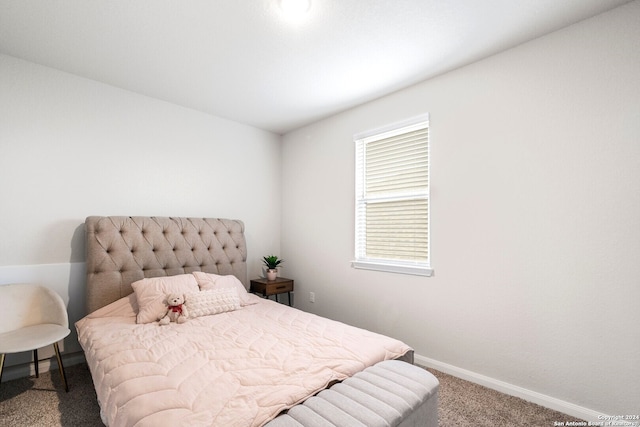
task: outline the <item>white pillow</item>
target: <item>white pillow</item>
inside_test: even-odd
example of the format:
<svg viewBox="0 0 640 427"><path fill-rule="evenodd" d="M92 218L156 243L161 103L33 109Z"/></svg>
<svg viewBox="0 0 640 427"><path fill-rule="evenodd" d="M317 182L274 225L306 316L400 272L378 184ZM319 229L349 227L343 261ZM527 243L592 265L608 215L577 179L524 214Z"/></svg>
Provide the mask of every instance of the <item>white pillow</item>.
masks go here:
<svg viewBox="0 0 640 427"><path fill-rule="evenodd" d="M91 313L86 317L90 318L117 317L136 317L139 310L138 309L137 301L135 293L132 293L113 302Z"/></svg>
<svg viewBox="0 0 640 427"><path fill-rule="evenodd" d="M200 290L206 290L228 288L232 288L237 290L238 298L239 296L241 306L244 306L254 304L259 301L252 299L250 294L248 294L246 289L237 277L230 275L223 276L209 273L199 272L193 272L194 277L195 277L200 288Z"/></svg>
<svg viewBox="0 0 640 427"><path fill-rule="evenodd" d="M157 321L166 314L167 308L165 301L167 294L174 293L184 295L188 293L199 291L198 283L192 274L182 274L182 275L147 278L135 282L131 285L136 295L139 311L136 319L137 323L149 323Z"/></svg>
<svg viewBox="0 0 640 427"><path fill-rule="evenodd" d="M233 311L241 308L238 292L232 288L221 288L219 289L214 289L189 293L185 295L185 305L188 311L189 318L193 318L202 316L219 314L224 312Z"/></svg>

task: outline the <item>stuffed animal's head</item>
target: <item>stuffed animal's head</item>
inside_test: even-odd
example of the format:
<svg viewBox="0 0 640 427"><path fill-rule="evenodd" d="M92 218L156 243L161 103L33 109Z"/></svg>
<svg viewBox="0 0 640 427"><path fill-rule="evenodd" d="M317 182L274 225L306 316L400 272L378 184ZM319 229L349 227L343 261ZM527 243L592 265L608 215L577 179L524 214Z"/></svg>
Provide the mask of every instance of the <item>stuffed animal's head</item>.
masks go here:
<svg viewBox="0 0 640 427"><path fill-rule="evenodd" d="M170 306L178 306L184 303L184 296L180 294L168 294L167 297L166 301L169 307Z"/></svg>

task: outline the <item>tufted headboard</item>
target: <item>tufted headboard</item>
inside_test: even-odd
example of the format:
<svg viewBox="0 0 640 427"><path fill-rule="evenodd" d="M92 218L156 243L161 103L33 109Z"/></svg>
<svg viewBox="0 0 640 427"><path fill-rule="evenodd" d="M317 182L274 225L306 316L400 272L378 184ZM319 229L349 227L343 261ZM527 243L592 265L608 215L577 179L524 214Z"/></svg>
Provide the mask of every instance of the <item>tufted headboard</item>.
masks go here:
<svg viewBox="0 0 640 427"><path fill-rule="evenodd" d="M89 313L134 292L130 284L144 278L175 275L200 271L223 275L235 275L246 287L248 283L246 268L247 252L243 222L238 220L203 218L160 217L89 216L85 222L87 260L87 309Z"/></svg>

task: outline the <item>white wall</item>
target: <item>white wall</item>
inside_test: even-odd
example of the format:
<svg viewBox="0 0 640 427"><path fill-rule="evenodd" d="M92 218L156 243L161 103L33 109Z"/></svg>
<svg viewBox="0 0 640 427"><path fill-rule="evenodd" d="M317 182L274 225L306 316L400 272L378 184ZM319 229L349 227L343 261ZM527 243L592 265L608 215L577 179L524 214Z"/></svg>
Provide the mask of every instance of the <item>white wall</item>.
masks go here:
<svg viewBox="0 0 640 427"><path fill-rule="evenodd" d="M245 222L249 252L248 269L251 276L260 273L260 256L280 250L280 192L267 190L279 187L281 179L280 136L254 128L139 95L0 54L0 284L21 281L40 281L59 292L68 303L72 323L84 314L84 219L90 215L139 215L238 218ZM80 350L72 336L65 343L69 351ZM8 366L21 359L10 356Z"/></svg>
<svg viewBox="0 0 640 427"><path fill-rule="evenodd" d="M286 260L284 274L296 280L296 307L398 337L414 347L421 361L487 380L574 414L640 414L640 174L640 2L636 1L607 13L283 136L283 220L282 257ZM432 248L435 277L427 278L352 269L354 222L354 149L351 135L426 112L430 112L432 147ZM308 302L309 291L315 292L316 303Z"/></svg>

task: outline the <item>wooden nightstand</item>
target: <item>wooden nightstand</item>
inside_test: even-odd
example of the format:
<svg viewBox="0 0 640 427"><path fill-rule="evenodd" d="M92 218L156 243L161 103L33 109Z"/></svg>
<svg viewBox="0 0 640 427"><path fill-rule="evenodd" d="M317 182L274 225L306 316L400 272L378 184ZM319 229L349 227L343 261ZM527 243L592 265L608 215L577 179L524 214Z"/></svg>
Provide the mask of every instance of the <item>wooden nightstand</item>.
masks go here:
<svg viewBox="0 0 640 427"><path fill-rule="evenodd" d="M280 277L272 281L267 280L266 278L252 279L250 282L250 292L262 294L263 297L267 298L272 295L276 295L276 301L279 302L278 295L283 293L287 293L289 306L291 306L291 293L294 288L294 280Z"/></svg>

